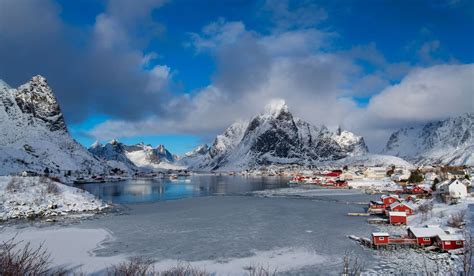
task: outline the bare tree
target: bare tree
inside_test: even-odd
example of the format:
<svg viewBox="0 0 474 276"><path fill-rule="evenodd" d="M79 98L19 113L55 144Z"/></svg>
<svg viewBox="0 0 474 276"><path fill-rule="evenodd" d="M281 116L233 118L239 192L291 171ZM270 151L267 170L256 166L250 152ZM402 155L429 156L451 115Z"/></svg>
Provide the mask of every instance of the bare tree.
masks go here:
<svg viewBox="0 0 474 276"><path fill-rule="evenodd" d="M176 265L176 266L169 269L160 273L159 275L166 276L210 276L211 274L203 270L201 270L192 266L189 263L181 262Z"/></svg>
<svg viewBox="0 0 474 276"><path fill-rule="evenodd" d="M28 241L22 248L20 245L23 241L15 242L16 236L6 241L3 241L0 245L0 275L65 275L70 271L60 268L52 268L51 265L52 261L50 255L44 247L44 244L40 244L37 248L32 247Z"/></svg>
<svg viewBox="0 0 474 276"><path fill-rule="evenodd" d="M430 200L429 202L423 204L418 207L418 209L422 215L422 219L424 222L427 218L429 213L432 212L433 208L433 204Z"/></svg>
<svg viewBox="0 0 474 276"><path fill-rule="evenodd" d="M463 269L464 275L470 275L471 271L473 271L473 266L472 261L474 246L474 239L472 235L468 229L464 233L464 237L463 258Z"/></svg>
<svg viewBox="0 0 474 276"><path fill-rule="evenodd" d="M149 259L137 257L134 257L126 261L113 266L107 269L107 275L130 276L136 276L155 275L152 265L153 261Z"/></svg>
<svg viewBox="0 0 474 276"><path fill-rule="evenodd" d="M466 211L464 210L462 210L457 213L453 214L449 220L448 219L448 224L450 227L459 228L465 224L465 219Z"/></svg>
<svg viewBox="0 0 474 276"><path fill-rule="evenodd" d="M271 270L269 267L265 267L261 265L250 265L250 266L243 268L248 271L248 275L251 276L272 276L276 275L277 271L275 268L275 270Z"/></svg>
<svg viewBox="0 0 474 276"><path fill-rule="evenodd" d="M362 270L364 266L360 261L358 257L352 252L346 251L343 258L343 271L342 275L345 276L357 276L361 275Z"/></svg>

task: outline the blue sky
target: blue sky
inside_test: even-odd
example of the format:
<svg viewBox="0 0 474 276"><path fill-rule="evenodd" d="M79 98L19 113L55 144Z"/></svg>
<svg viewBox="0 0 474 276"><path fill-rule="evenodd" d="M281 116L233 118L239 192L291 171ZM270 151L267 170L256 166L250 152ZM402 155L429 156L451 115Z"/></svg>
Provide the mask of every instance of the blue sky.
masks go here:
<svg viewBox="0 0 474 276"><path fill-rule="evenodd" d="M441 71L452 71L449 66L470 65L474 58L474 7L474 2L461 0L435 1L253 1L243 0L213 1L171 0L117 1L81 0L77 1L49 0L40 5L34 1L2 3L3 16L10 28L0 28L0 36L6 41L0 48L0 57L13 66L0 66L0 77L14 86L23 83L34 74L44 74L56 93L73 136L86 147L97 139L104 141L115 137L127 143L143 142L153 144L163 144L174 153L181 154L204 142L211 143L213 138L235 119L247 119L261 110L269 98L284 98L295 114L316 124L324 124L331 128L340 125L364 136L377 147L393 129L403 125L418 124L472 110L472 104L429 115L413 104L412 109L420 110L420 115L400 117L395 108L391 116L376 113L377 104L400 83L408 83L415 78L427 81L428 77ZM458 88L461 98L472 86L472 82ZM45 15L41 23L34 19L34 12ZM446 76L445 84L454 82L449 74L439 73ZM19 22L15 18L30 18ZM42 57L48 57L47 64Z"/></svg>

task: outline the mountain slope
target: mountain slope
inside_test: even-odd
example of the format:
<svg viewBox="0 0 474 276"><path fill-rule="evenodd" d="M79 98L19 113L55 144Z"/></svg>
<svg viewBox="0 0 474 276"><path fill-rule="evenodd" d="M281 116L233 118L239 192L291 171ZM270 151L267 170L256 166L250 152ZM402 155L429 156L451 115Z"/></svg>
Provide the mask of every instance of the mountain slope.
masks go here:
<svg viewBox="0 0 474 276"><path fill-rule="evenodd" d="M182 168L176 165L177 158L166 149L162 144L154 148L150 145L146 145L143 143L132 145L126 145L115 140L112 141L104 145L96 143L88 149L93 154L107 161L111 167L125 168L136 171L140 168L153 169L179 169Z"/></svg>
<svg viewBox="0 0 474 276"><path fill-rule="evenodd" d="M303 165L314 164L322 161L335 160L350 156L364 154L368 151L363 139L347 131L331 132L325 127L317 127L295 117L289 112L286 104L282 101L277 101L266 107L265 112L255 117L249 122L239 122L232 125L221 135L217 136L211 148L206 152L196 156L182 158L182 162L192 163L191 169L200 170L238 170L273 164L298 164ZM198 158L201 162L192 162Z"/></svg>
<svg viewBox="0 0 474 276"><path fill-rule="evenodd" d="M382 153L398 156L420 164L435 163L454 165L474 165L474 114L470 113L453 118L451 118L441 121L429 123L421 127L415 127L403 128L395 132L390 137Z"/></svg>
<svg viewBox="0 0 474 276"><path fill-rule="evenodd" d="M46 79L41 76L35 76L30 81L16 89L11 88L3 82L0 83L0 175L18 173L24 170L29 170L41 172L47 168L56 173L62 173L66 171L91 172L105 172L108 168L106 164L91 154L71 137L68 131L58 103L51 89L48 85Z"/></svg>

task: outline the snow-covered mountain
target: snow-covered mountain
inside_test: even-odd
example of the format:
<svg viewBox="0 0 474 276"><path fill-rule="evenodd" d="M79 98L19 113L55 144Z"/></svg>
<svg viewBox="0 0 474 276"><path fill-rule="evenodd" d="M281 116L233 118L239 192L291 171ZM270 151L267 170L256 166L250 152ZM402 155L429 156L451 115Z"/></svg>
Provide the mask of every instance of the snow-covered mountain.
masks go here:
<svg viewBox="0 0 474 276"><path fill-rule="evenodd" d="M108 162L110 166L135 171L140 168L153 169L180 169L181 167L175 164L178 158L172 154L162 145L155 147L141 143L133 145L126 145L115 139L104 145L97 142L92 145L89 149L90 152Z"/></svg>
<svg viewBox="0 0 474 276"><path fill-rule="evenodd" d="M105 172L108 168L107 164L94 156L72 138L68 132L64 119L57 101L45 78L41 76L35 76L28 82L15 89L11 88L4 82L0 80L0 175L18 173L24 170L43 171L47 168L51 171L58 173L62 173L66 171L95 172Z"/></svg>
<svg viewBox="0 0 474 276"><path fill-rule="evenodd" d="M120 169L124 171L129 172L138 171L138 167L131 161L130 161L126 155L125 147L126 146L116 140L112 140L112 141L104 145L97 141L89 148L89 152L98 157L106 161L110 167Z"/></svg>
<svg viewBox="0 0 474 276"><path fill-rule="evenodd" d="M398 156L403 158L420 164L437 163L455 165L474 165L474 113L468 113L460 116L436 122L429 123L421 127L415 127L403 128L395 132L390 137L382 153Z"/></svg>
<svg viewBox="0 0 474 276"><path fill-rule="evenodd" d="M185 157L180 162L195 170L238 170L273 164L313 164L325 161L341 159L350 156L366 154L368 150L363 138L346 131L331 132L325 126L317 127L291 115L284 101L276 101L267 106L264 113L260 114L248 122L238 122L233 124L228 128L221 135L217 136L213 144L207 151L203 150Z"/></svg>

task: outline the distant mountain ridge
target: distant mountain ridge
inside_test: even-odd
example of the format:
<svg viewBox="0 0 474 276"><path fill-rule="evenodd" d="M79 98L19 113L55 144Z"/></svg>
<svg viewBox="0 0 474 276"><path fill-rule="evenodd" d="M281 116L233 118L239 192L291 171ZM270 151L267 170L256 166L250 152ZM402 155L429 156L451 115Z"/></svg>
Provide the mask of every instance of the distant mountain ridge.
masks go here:
<svg viewBox="0 0 474 276"><path fill-rule="evenodd" d="M321 162L341 159L346 157L366 154L368 150L363 138L347 131L340 130L336 133L329 131L325 126L317 127L295 117L289 112L288 107L284 101L276 101L267 106L264 113L257 116L248 122L239 121L233 124L214 140L213 145L206 151L200 150L189 156L182 157L181 163L186 165L195 170L238 170L273 164L294 164L307 165Z"/></svg>
<svg viewBox="0 0 474 276"><path fill-rule="evenodd" d="M414 162L420 164L436 163L454 165L469 165L474 166L474 113L467 113L463 115L435 122L428 123L420 127L413 127L403 128L393 133L390 137L382 153L398 156Z"/></svg>
<svg viewBox="0 0 474 276"><path fill-rule="evenodd" d="M0 175L18 173L25 170L42 171L46 169L56 172L70 171L93 172L104 172L108 170L107 164L90 153L70 136L60 108L51 88L49 87L45 78L39 75L33 77L30 81L15 89L0 80Z"/></svg>
<svg viewBox="0 0 474 276"><path fill-rule="evenodd" d="M162 144L155 147L141 143L133 145L126 145L115 139L104 145L97 142L92 145L89 149L91 153L109 162L109 165L113 167L114 165L120 168L125 168L129 170L135 171L141 168L150 169L176 169L181 168L175 164L178 159L176 155L171 154Z"/></svg>

